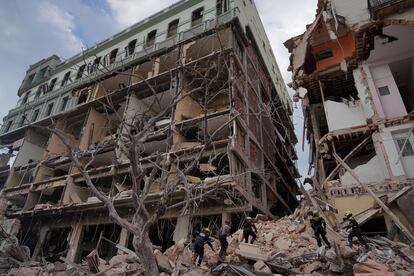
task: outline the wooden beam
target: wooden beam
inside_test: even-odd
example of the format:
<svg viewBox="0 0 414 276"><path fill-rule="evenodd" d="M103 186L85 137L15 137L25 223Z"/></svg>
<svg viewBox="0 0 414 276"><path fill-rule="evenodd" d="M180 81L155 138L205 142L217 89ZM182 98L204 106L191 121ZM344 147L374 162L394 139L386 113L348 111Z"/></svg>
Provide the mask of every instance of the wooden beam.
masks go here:
<svg viewBox="0 0 414 276"><path fill-rule="evenodd" d="M364 183L361 182L358 177L354 172L338 155L334 153L335 158L350 174L357 182L357 183L365 189L373 198L382 209L389 215L392 220L400 229L411 242L414 242L414 235L401 223L399 219L386 205L372 190L369 186Z"/></svg>
<svg viewBox="0 0 414 276"><path fill-rule="evenodd" d="M302 182L299 180L301 188L301 190L304 194L305 198L311 203L314 209L318 210L318 211L321 216L326 222L329 227L334 230L338 228L339 224L335 221L337 220L333 221L327 216L325 214L317 202L314 197L312 197L309 193L303 186ZM338 233L331 231L331 234L336 236L336 238L340 238Z"/></svg>
<svg viewBox="0 0 414 276"><path fill-rule="evenodd" d="M343 161L347 161L350 158L365 146L371 140L371 136L368 136L350 152L347 154L343 160ZM324 181L321 186L323 189L326 184L329 181L339 172L339 170L342 166L339 164L337 164L337 165L328 176ZM336 152L335 153L336 155Z"/></svg>

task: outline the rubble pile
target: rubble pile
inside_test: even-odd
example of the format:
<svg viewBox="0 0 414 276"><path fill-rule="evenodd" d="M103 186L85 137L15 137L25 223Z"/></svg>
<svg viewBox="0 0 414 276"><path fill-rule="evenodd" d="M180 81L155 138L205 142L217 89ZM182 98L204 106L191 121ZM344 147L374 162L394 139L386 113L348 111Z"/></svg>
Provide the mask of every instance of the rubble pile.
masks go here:
<svg viewBox="0 0 414 276"><path fill-rule="evenodd" d="M310 208L302 207L296 210L294 214L277 220L270 220L260 215L256 217L255 224L258 230L256 241L252 245L242 242L244 230L240 229L228 237L229 246L226 255L223 259L217 255L221 245L213 233L212 238L214 251L205 245L205 255L201 266L195 265L192 244L183 239L168 249L163 253L158 250L153 251L162 275L223 275L272 275L272 273L283 275L324 275L328 274L349 275L410 275L414 269L414 253L413 248L405 244L391 241L383 237L374 238L369 240L370 251L355 243L352 249L347 244L346 233L335 233L328 230L328 236L333 248L318 247L313 236L313 231L308 220L305 215ZM100 259L97 253L92 253L80 264L74 264L61 257L62 263L44 264L26 262L18 268L11 269L8 275L145 275L144 269L135 254L126 254L114 256L111 260L107 261Z"/></svg>

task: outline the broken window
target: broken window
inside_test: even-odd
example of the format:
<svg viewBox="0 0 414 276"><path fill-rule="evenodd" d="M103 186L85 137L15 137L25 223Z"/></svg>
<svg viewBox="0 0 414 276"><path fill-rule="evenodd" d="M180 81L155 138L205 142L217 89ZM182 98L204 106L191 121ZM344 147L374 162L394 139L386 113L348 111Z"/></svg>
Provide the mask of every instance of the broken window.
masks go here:
<svg viewBox="0 0 414 276"><path fill-rule="evenodd" d="M70 79L71 71L68 71L64 76L64 77L61 83L61 87L65 86L68 82Z"/></svg>
<svg viewBox="0 0 414 276"><path fill-rule="evenodd" d="M49 85L48 93L49 92L53 90L55 85L57 81L57 78L53 78L55 79L52 79Z"/></svg>
<svg viewBox="0 0 414 276"><path fill-rule="evenodd" d="M40 97L41 95L41 91L40 87L39 87L35 94L35 97L34 98L36 99Z"/></svg>
<svg viewBox="0 0 414 276"><path fill-rule="evenodd" d="M66 109L69 98L68 96L67 96L63 98L62 101L61 107L61 111L64 111Z"/></svg>
<svg viewBox="0 0 414 276"><path fill-rule="evenodd" d="M26 116L27 115L23 114L19 123L19 127L24 126L22 125L24 124L26 120Z"/></svg>
<svg viewBox="0 0 414 276"><path fill-rule="evenodd" d="M116 60L118 49L117 47L116 49L115 49L110 52L109 59L109 64L113 64Z"/></svg>
<svg viewBox="0 0 414 276"><path fill-rule="evenodd" d="M46 67L42 69L39 71L39 73L38 78L41 79L45 77L46 75L47 69L49 68Z"/></svg>
<svg viewBox="0 0 414 276"><path fill-rule="evenodd" d="M53 110L54 103L49 103L51 104L48 104L46 111L46 116L50 116Z"/></svg>
<svg viewBox="0 0 414 276"><path fill-rule="evenodd" d="M40 89L42 94L46 94L49 90L49 86L48 83L46 83L42 84L39 88Z"/></svg>
<svg viewBox="0 0 414 276"><path fill-rule="evenodd" d="M125 57L127 57L131 55L135 52L135 50L137 39L135 39L129 42L127 47L125 47Z"/></svg>
<svg viewBox="0 0 414 276"><path fill-rule="evenodd" d="M198 8L192 12L191 27L197 26L198 25L202 23L203 15L204 8Z"/></svg>
<svg viewBox="0 0 414 276"><path fill-rule="evenodd" d="M83 260L93 249L98 249L98 253L101 258L107 260L116 255L118 250L115 245L119 243L119 239L121 230L121 226L114 224L103 224L99 225L88 225L84 226L84 234L80 246L78 253L78 257L77 261Z"/></svg>
<svg viewBox="0 0 414 276"><path fill-rule="evenodd" d="M101 57L98 57L94 60L92 68L92 72L95 72L99 67L101 59Z"/></svg>
<svg viewBox="0 0 414 276"><path fill-rule="evenodd" d="M26 104L28 100L29 94L30 96L30 92L31 91L27 92L24 96L22 100L22 104Z"/></svg>
<svg viewBox="0 0 414 276"><path fill-rule="evenodd" d="M8 121L5 131L6 132L8 132L11 128L13 121L11 120L9 121Z"/></svg>
<svg viewBox="0 0 414 276"><path fill-rule="evenodd" d="M398 150L401 151L402 149L402 156L405 157L410 156L414 156L414 151L413 146L408 138L408 140L406 138L408 137L401 137L397 138L396 137L396 142L398 146ZM405 142L407 140L406 144ZM404 142L405 143L405 147L404 144ZM404 146L404 150L403 148Z"/></svg>
<svg viewBox="0 0 414 276"><path fill-rule="evenodd" d="M70 226L65 228L59 228L48 231L45 238L42 248L41 256L47 261L52 263L60 260L60 257L64 257L67 255L69 247L68 239L70 235L69 235L72 229Z"/></svg>
<svg viewBox="0 0 414 276"><path fill-rule="evenodd" d="M80 79L83 75L86 65L87 64L84 64L80 66L77 73L76 78L76 79Z"/></svg>
<svg viewBox="0 0 414 276"><path fill-rule="evenodd" d="M177 19L169 23L168 27L167 38L171 37L176 35L178 30L179 19Z"/></svg>
<svg viewBox="0 0 414 276"><path fill-rule="evenodd" d="M30 75L29 75L28 79L28 83L31 84L33 82L35 75L35 73L34 73Z"/></svg>
<svg viewBox="0 0 414 276"><path fill-rule="evenodd" d="M34 111L32 118L32 122L35 122L38 118L38 114L39 116L40 109L38 109Z"/></svg>
<svg viewBox="0 0 414 276"><path fill-rule="evenodd" d="M111 54L106 54L103 59L103 66L106 67L110 64L109 61L109 55Z"/></svg>
<svg viewBox="0 0 414 276"><path fill-rule="evenodd" d="M90 89L88 88L81 90L78 95L79 99L78 97L78 102L77 104L85 103L88 99Z"/></svg>
<svg viewBox="0 0 414 276"><path fill-rule="evenodd" d="M146 45L146 47L150 47L154 45L155 43L155 41L157 30L152 30L154 31L149 32L147 36Z"/></svg>
<svg viewBox="0 0 414 276"><path fill-rule="evenodd" d="M217 0L217 4L216 7L217 11L217 15L219 15L223 14L227 12L229 8L229 4L228 2L230 1L226 0Z"/></svg>

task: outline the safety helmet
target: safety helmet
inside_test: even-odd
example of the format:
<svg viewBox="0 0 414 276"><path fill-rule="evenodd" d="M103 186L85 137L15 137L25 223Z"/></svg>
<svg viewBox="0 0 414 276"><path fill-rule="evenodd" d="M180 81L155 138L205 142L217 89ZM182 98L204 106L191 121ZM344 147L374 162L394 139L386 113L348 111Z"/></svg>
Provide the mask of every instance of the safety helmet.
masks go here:
<svg viewBox="0 0 414 276"><path fill-rule="evenodd" d="M348 211L345 212L344 217L348 218L352 217L352 212L348 210Z"/></svg>
<svg viewBox="0 0 414 276"><path fill-rule="evenodd" d="M208 234L210 234L211 231L210 230L208 227L206 227L202 229L202 231Z"/></svg>
<svg viewBox="0 0 414 276"><path fill-rule="evenodd" d="M316 214L317 216L319 212L318 211L318 210L313 210L312 213L312 215L316 216Z"/></svg>
<svg viewBox="0 0 414 276"><path fill-rule="evenodd" d="M251 221L253 219L250 217L246 217L246 221Z"/></svg>

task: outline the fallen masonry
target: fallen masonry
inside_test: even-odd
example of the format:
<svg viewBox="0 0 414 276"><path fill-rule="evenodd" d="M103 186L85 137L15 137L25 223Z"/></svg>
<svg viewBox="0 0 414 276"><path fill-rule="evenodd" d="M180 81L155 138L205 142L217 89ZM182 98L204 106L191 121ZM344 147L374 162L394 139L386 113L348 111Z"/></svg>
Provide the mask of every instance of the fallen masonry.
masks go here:
<svg viewBox="0 0 414 276"><path fill-rule="evenodd" d="M353 249L347 246L347 241L345 233L336 233L328 231L329 239L334 242L338 251L334 248L328 249L323 246L318 249L309 221L305 215L311 208L302 203L294 215L286 216L276 220L259 220L267 218L258 216L255 221L259 232L255 244L247 244L242 241L242 229L238 230L228 238L229 243L228 254L222 259L208 247L205 248L205 257L201 266L196 266L194 262L191 243L183 239L163 252L155 248L154 252L161 275L224 275L269 275L273 274L288 275L323 275L332 274L349 275L353 273L357 275L410 275L414 269L414 248L404 244L391 241L383 237L378 237L369 239L370 250L365 250L363 246L356 244ZM144 269L136 255L121 252L108 261L101 259L96 252L92 252L78 265L62 257L57 262L51 263L44 262L18 261L18 266L9 270L5 275L145 275ZM213 246L217 251L220 246L218 239L213 235ZM6 252L2 251L3 258Z"/></svg>

